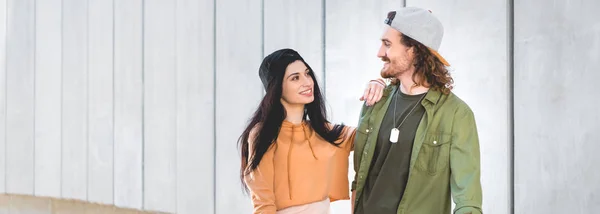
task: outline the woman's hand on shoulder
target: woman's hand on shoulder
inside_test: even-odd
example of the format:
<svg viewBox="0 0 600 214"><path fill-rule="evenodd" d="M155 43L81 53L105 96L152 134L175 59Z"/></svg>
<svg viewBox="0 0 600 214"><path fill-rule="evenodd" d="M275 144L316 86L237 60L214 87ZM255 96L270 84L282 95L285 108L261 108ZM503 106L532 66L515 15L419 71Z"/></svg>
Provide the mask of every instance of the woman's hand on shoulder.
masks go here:
<svg viewBox="0 0 600 214"><path fill-rule="evenodd" d="M380 78L381 79L373 80L369 81L365 89L364 93L360 99L360 101L365 101L367 106L371 106L380 101L382 97L384 88L386 87L385 81L384 80Z"/></svg>

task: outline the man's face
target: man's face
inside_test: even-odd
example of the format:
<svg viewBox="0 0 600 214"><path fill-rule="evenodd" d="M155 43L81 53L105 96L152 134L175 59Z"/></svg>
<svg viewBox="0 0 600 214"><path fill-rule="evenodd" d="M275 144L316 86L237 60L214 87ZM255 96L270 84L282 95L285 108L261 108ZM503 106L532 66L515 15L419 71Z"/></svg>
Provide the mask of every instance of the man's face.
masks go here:
<svg viewBox="0 0 600 214"><path fill-rule="evenodd" d="M378 57L381 58L384 63L384 65L381 71L381 76L384 78L390 78L397 77L401 74L406 73L412 69L413 67L412 63L413 59L413 48L409 48L401 43L401 33L394 29L389 26L387 26L385 31L381 39L381 44L380 48L378 52Z"/></svg>

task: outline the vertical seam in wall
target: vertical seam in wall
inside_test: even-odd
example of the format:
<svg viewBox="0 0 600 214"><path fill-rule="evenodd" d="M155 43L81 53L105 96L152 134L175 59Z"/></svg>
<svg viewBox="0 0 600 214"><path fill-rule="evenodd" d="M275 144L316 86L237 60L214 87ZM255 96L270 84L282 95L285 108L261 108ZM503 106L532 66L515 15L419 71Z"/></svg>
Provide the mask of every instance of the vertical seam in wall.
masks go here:
<svg viewBox="0 0 600 214"><path fill-rule="evenodd" d="M5 52L4 59L5 57L4 74L5 85L4 92L4 119L5 117L4 124L4 149L5 153L3 154L4 159L4 193L8 192L7 189L7 175L8 173L6 172L8 159L7 161L7 143L8 145L7 138L7 105L8 101L7 96L8 82L7 77L8 79L8 69L6 57L8 53L7 49L8 43L8 1L9 0L5 1L5 31L4 44L5 48L3 51Z"/></svg>
<svg viewBox="0 0 600 214"><path fill-rule="evenodd" d="M60 176L59 182L60 180L60 187L59 194L62 198L63 196L63 181L62 177L63 173L63 148L64 144L63 140L64 136L63 131L64 130L63 123L63 119L64 111L63 106L64 92L63 94L64 88L64 48L63 49L64 43L64 12L63 14L64 8L64 0L61 0L61 19L60 23L61 33L61 45L60 43L61 50L60 48L61 56L61 79L60 77L61 82L60 87L61 87L60 94L60 106L61 104L60 113L61 126L60 131L61 135L60 154Z"/></svg>
<svg viewBox="0 0 600 214"><path fill-rule="evenodd" d="M217 16L217 0L213 0L213 44L213 89L213 174L213 213L217 213L217 197L216 193L217 189L217 167L216 169L217 163L217 114L217 54L217 20L216 22Z"/></svg>
<svg viewBox="0 0 600 214"><path fill-rule="evenodd" d="M177 0L174 1L173 15L174 35L172 44L174 48L174 55L173 53L174 58L173 67L175 79L174 77L174 91L175 103L174 101L175 111L175 135L174 133L175 139L175 147L173 151L174 153L173 159L174 158L175 177L174 182L175 188L175 192L174 196L175 198L175 202L174 207L175 213L178 213L178 178L179 176L177 172L178 167L178 160L177 156L179 144L179 136L178 131L179 127L178 118L179 113L177 108L179 100L178 87L177 88L178 82L178 73L179 71L177 61L178 63L178 50L177 41L178 31L177 22L178 24L177 9L178 7Z"/></svg>
<svg viewBox="0 0 600 214"><path fill-rule="evenodd" d="M32 195L35 195L35 178L36 174L35 171L36 160L35 156L36 146L36 140L35 135L36 127L35 129L36 113L35 109L36 103L36 75L37 71L36 66L36 57L37 53L36 49L37 43L36 39L37 31L37 22L36 20L37 16L36 11L37 13L37 5L34 0L33 7L34 7L33 11L33 67L33 107L32 105L33 111L33 124L32 122L33 130L33 135L34 133L32 144L33 142L33 165L32 169L33 173L33 190Z"/></svg>
<svg viewBox="0 0 600 214"><path fill-rule="evenodd" d="M509 113L509 154L509 199L509 212L514 213L515 209L514 198L515 198L514 194L515 186L514 182L515 178L515 155L514 153L515 149L514 118L515 120L514 111L514 85L515 87L514 80L514 0L508 0L508 27L507 25L508 33L508 42L508 63L509 101L509 107L508 105Z"/></svg>
<svg viewBox="0 0 600 214"><path fill-rule="evenodd" d="M112 204L116 206L115 181L115 136L116 138L115 131L115 94L115 18L115 0L112 0L112 42L111 40L112 46L112 83L112 172L113 170L112 177Z"/></svg>
<svg viewBox="0 0 600 214"><path fill-rule="evenodd" d="M265 0L261 0L261 58L263 58L265 53L265 47L264 49L265 43L265 22L265 15L264 11L265 4Z"/></svg>
<svg viewBox="0 0 600 214"><path fill-rule="evenodd" d="M321 31L322 47L321 55L322 61L322 67L321 67L323 75L322 81L323 83L322 90L323 88L322 95L326 97L327 97L326 93L327 89L327 84L326 77L327 79L326 70L326 0L322 0L321 5L322 3L322 11L321 9L322 17L321 27L322 33Z"/></svg>
<svg viewBox="0 0 600 214"><path fill-rule="evenodd" d="M141 52L141 72L142 86L141 93L142 97L141 102L141 126L142 134L141 138L142 140L141 144L142 148L142 161L141 165L142 171L142 189L141 196L142 202L141 206L143 211L145 208L145 150L145 0L142 0L141 15L142 13L141 22Z"/></svg>
<svg viewBox="0 0 600 214"><path fill-rule="evenodd" d="M265 16L265 0L261 0L261 59L265 57ZM260 90L262 96L266 95L266 91L262 89L262 86Z"/></svg>
<svg viewBox="0 0 600 214"><path fill-rule="evenodd" d="M86 111L86 128L85 126L86 134L85 132L86 138L86 159L85 157L86 163L86 200L89 201L89 193L90 187L89 189L90 184L89 180L90 176L89 156L90 140L90 118L89 120L90 114L90 110L89 106L90 98L90 83L89 79L90 75L89 66L90 39L89 38L90 12L89 5L90 0L86 0L85 7L86 12L85 19L86 26L85 27L86 31L85 32L85 63L85 71L84 71L86 82L85 81L86 105L85 107Z"/></svg>
<svg viewBox="0 0 600 214"><path fill-rule="evenodd" d="M403 7L406 7L407 5L407 1L409 0L404 0L403 3Z"/></svg>

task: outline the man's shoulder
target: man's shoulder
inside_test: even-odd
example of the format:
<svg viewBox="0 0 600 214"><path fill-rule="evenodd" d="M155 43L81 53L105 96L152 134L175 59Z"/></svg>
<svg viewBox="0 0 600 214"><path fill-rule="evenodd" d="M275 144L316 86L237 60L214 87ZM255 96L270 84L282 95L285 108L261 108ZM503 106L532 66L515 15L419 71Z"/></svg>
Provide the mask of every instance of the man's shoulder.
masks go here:
<svg viewBox="0 0 600 214"><path fill-rule="evenodd" d="M471 107L461 98L453 92L448 93L450 94L445 95L446 99L444 101L444 105L442 105L442 108L449 108L453 110L456 113L460 112L461 113L468 113L472 114L473 113Z"/></svg>
<svg viewBox="0 0 600 214"><path fill-rule="evenodd" d="M386 103L387 103L388 99L391 99L392 97L391 95L394 90L397 87L393 85L388 85L383 89L383 93L381 98L378 102L373 105L369 106L366 105L366 100L362 105L360 114L361 118L367 115L371 115L371 114L379 112Z"/></svg>

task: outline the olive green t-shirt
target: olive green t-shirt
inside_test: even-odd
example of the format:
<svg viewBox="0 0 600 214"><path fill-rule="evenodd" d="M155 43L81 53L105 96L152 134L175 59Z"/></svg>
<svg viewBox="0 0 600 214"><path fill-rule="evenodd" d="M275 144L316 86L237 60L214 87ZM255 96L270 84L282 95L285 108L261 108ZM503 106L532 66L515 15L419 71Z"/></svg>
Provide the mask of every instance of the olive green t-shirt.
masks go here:
<svg viewBox="0 0 600 214"><path fill-rule="evenodd" d="M394 214L396 213L407 183L409 173L411 154L413 143L418 126L425 112L424 107L419 103L426 94L412 95L405 94L397 90L383 119L380 130L378 134L378 138L368 177L361 197L355 209L357 214ZM391 130L394 126L395 119L395 125L399 130L398 140L395 144L390 141ZM405 121L400 125L403 120Z"/></svg>

